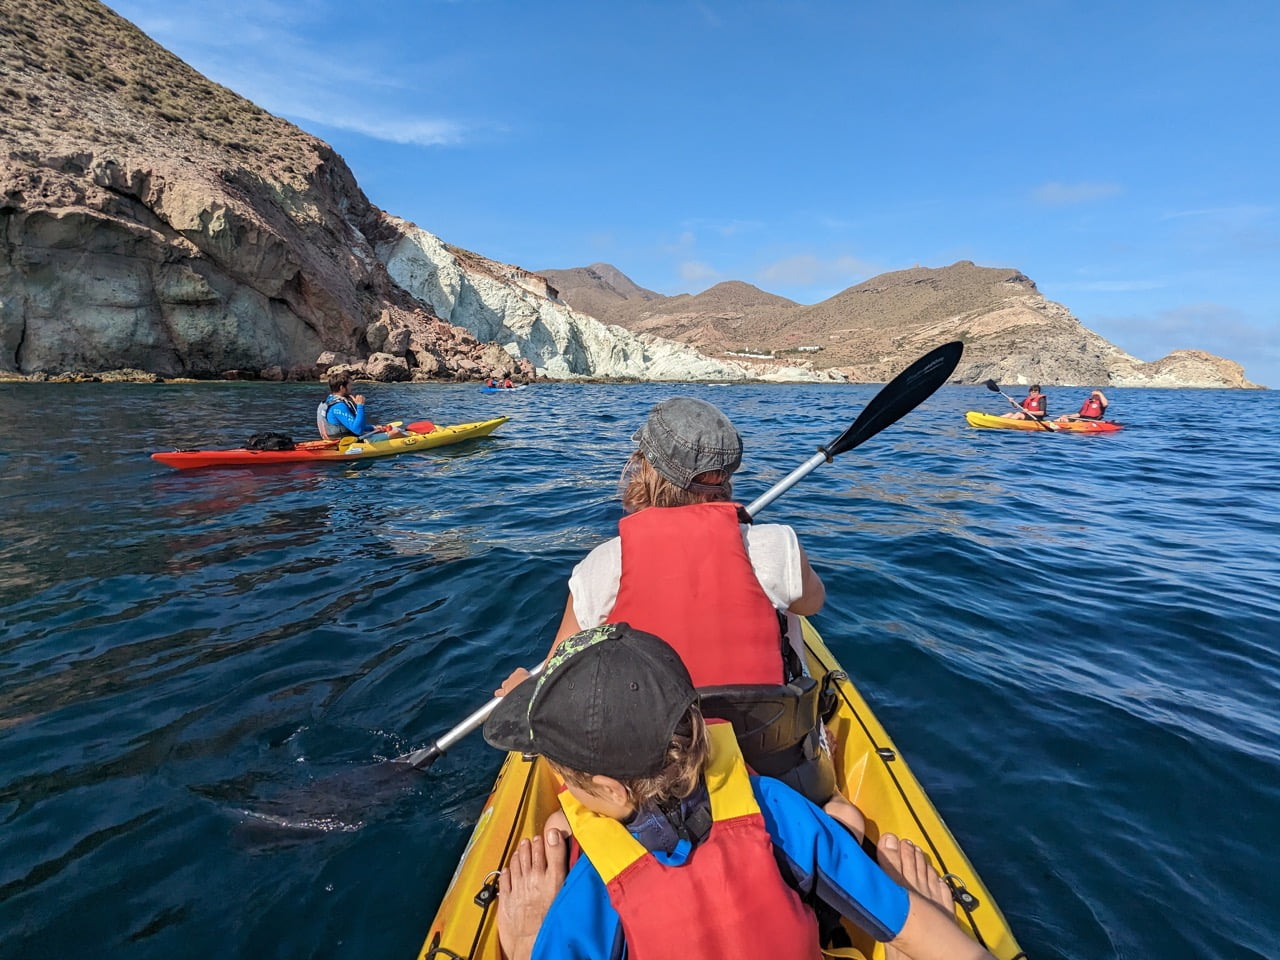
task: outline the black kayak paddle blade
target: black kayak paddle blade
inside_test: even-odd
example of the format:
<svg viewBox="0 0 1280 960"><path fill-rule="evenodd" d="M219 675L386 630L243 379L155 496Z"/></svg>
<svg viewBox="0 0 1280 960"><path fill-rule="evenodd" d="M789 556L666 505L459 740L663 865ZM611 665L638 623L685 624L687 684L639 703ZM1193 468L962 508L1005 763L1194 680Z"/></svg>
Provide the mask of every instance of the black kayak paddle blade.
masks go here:
<svg viewBox="0 0 1280 960"><path fill-rule="evenodd" d="M829 458L856 447L898 420L920 404L946 382L957 366L963 352L963 342L954 341L936 348L918 359L896 377L875 396L846 431L825 449Z"/></svg>

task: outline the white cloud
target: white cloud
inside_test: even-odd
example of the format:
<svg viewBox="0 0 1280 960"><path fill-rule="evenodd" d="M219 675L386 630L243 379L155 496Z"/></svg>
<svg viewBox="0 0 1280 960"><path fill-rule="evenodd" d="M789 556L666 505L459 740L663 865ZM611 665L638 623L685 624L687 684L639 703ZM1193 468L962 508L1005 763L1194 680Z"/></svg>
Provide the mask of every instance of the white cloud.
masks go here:
<svg viewBox="0 0 1280 960"><path fill-rule="evenodd" d="M719 274L717 270L708 264L701 261L687 260L680 263L678 269L682 280L689 283L704 283L718 278Z"/></svg>
<svg viewBox="0 0 1280 960"><path fill-rule="evenodd" d="M1261 205L1239 204L1240 205L1174 211L1163 215L1162 219L1202 218L1238 224L1254 222L1268 218L1275 212L1273 207Z"/></svg>
<svg viewBox="0 0 1280 960"><path fill-rule="evenodd" d="M1231 306L1205 302L1144 314L1102 316L1090 318L1087 325L1141 359L1154 361L1178 349L1198 349L1227 358L1243 365L1249 380L1280 386L1280 332L1275 321L1266 322Z"/></svg>
<svg viewBox="0 0 1280 960"><path fill-rule="evenodd" d="M1032 196L1038 203L1049 206L1059 206L1076 205L1116 195L1122 192L1122 188L1119 184L1102 182L1090 182L1068 183L1057 181L1051 181L1032 190Z"/></svg>
<svg viewBox="0 0 1280 960"><path fill-rule="evenodd" d="M1058 290L1115 293L1146 291L1165 288L1169 285L1167 281L1161 280L1099 280L1059 283L1053 286Z"/></svg>
<svg viewBox="0 0 1280 960"><path fill-rule="evenodd" d="M761 221L751 220L728 220L724 221L704 219L688 219L681 224L685 231L683 236L688 238L689 243L693 242L694 235L698 232L718 234L723 237L731 237L739 234L762 229L764 225Z"/></svg>
<svg viewBox="0 0 1280 960"><path fill-rule="evenodd" d="M810 254L801 254L775 261L756 272L755 279L767 288L787 286L849 286L877 272L874 265L855 257L847 255L826 259Z"/></svg>
<svg viewBox="0 0 1280 960"><path fill-rule="evenodd" d="M439 82L438 74L448 72L438 64L400 64L390 71L375 57L370 57L355 38L337 47L320 47L308 38L309 16L324 17L323 7L302 8L282 3L230 0L202 7L200 16L177 16L171 4L148 0L111 0L111 7L206 76L272 113L393 143L433 146L459 144L483 126L440 115L418 105L423 85ZM413 78L415 86L411 90L405 78Z"/></svg>

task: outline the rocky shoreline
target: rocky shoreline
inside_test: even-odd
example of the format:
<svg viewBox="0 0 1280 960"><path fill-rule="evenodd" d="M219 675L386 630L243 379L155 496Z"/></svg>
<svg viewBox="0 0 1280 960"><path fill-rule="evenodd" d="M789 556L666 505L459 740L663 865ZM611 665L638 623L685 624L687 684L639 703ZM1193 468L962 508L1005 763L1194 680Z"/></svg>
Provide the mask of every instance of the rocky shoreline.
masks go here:
<svg viewBox="0 0 1280 960"><path fill-rule="evenodd" d="M1253 387L1238 364L1191 349L1145 364L1084 327L1063 305L1047 301L1021 271L969 263L883 274L809 307L735 281L693 296L663 297L640 288L608 264L540 274L462 249L371 204L343 159L327 144L204 77L104 5L73 0L5 0L11 28L0 32L0 300L0 380L37 382L320 381L335 367L378 382L479 382L489 376L603 382L886 382L913 358L944 341L962 339L967 349L955 382L1124 386ZM773 361L740 355L752 346L769 348Z"/></svg>

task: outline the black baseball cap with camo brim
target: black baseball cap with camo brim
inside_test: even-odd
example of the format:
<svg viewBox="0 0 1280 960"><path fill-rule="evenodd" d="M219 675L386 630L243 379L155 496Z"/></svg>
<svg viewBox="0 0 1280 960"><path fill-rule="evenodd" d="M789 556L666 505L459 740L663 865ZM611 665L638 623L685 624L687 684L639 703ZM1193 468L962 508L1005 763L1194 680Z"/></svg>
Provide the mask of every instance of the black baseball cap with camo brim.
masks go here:
<svg viewBox="0 0 1280 960"><path fill-rule="evenodd" d="M567 637L552 655L540 676L528 679L505 696L484 724L483 735L490 744L504 750L542 755L568 769L628 780L655 775L664 768L669 742L691 706L698 698L687 670L676 651L658 637L619 622L592 628Z"/></svg>

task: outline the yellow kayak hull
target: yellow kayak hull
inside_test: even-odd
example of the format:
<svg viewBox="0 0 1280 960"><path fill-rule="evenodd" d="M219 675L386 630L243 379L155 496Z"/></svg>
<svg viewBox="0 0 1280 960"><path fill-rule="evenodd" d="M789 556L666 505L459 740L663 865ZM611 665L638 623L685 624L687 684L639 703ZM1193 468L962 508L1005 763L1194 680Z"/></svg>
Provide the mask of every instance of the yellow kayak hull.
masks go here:
<svg viewBox="0 0 1280 960"><path fill-rule="evenodd" d="M839 681L840 707L828 726L838 742L837 773L842 791L861 809L868 821L868 837L873 843L883 832L892 832L924 849L940 872L951 877L953 886L972 897L972 908L956 907L957 922L1001 960L1014 960L1022 954L1006 920L897 749L851 681ZM480 906L475 899L505 864L521 839L537 835L548 816L558 808L558 782L544 761L511 753L506 759L424 941L418 960L462 959L499 960L500 956L494 899ZM815 675L841 668L816 631L805 621L805 639L811 668ZM850 925L854 951L844 948L840 957L884 960L884 947Z"/></svg>
<svg viewBox="0 0 1280 960"><path fill-rule="evenodd" d="M1080 420L1059 422L1055 420L1036 421L1010 418L973 411L969 411L965 414L968 425L979 428L1014 430L1040 432L1101 433L1115 432L1123 429L1123 424L1112 421L1096 421Z"/></svg>
<svg viewBox="0 0 1280 960"><path fill-rule="evenodd" d="M422 451L487 436L507 421L507 416L484 421L436 427L429 433L413 433L376 442L364 441L350 438L339 441L305 441L288 450L253 450L245 449L159 452L151 455L152 459L178 469L191 469L208 467L259 466L299 463L335 462L369 459Z"/></svg>

